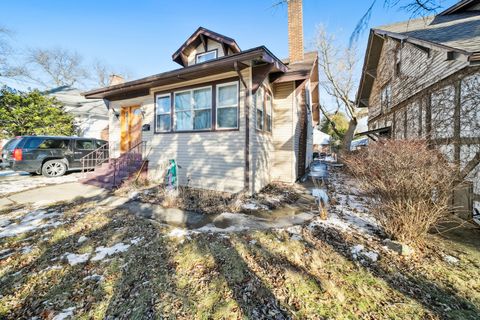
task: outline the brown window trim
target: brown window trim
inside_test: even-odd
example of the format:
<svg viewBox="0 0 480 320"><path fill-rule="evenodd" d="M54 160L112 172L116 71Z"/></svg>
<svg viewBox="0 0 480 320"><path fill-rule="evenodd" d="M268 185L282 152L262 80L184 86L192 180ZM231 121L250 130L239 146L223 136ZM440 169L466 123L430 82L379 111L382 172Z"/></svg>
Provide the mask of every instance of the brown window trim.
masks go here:
<svg viewBox="0 0 480 320"><path fill-rule="evenodd" d="M194 133L224 132L240 131L240 84L238 83L237 89L238 87L237 97L238 101L237 116L237 128L217 128L216 123L216 113L217 109L216 104L216 100L217 86L223 84L231 82L239 82L239 78L237 77L223 79L180 87L174 89L154 92L154 134L171 134ZM174 93L180 91L191 90L197 88L207 87L205 86L212 86L212 108L211 117L212 125L210 129L200 130L194 130L174 131ZM170 117L171 124L170 127L170 131L157 131L157 107L156 109L157 96L161 96L170 95L171 104Z"/></svg>
<svg viewBox="0 0 480 320"><path fill-rule="evenodd" d="M212 49L214 50L203 51L205 52L197 53L195 55L195 63L193 64L199 64L214 60L218 59L219 58L218 54L218 52L219 54L218 49ZM213 59L202 62L197 62L197 57L200 55L205 54L210 52L216 52L216 57Z"/></svg>
<svg viewBox="0 0 480 320"><path fill-rule="evenodd" d="M264 92L263 103L263 129L259 129L257 126L257 121L255 121L255 129L258 133L266 135L272 135L273 131L273 96L272 92L267 86L263 85L260 87L263 88ZM267 126L267 120L266 105L267 99L266 101L267 94L269 94L272 102L272 111L271 115L272 129L271 131L266 130ZM255 118L257 109L255 105Z"/></svg>

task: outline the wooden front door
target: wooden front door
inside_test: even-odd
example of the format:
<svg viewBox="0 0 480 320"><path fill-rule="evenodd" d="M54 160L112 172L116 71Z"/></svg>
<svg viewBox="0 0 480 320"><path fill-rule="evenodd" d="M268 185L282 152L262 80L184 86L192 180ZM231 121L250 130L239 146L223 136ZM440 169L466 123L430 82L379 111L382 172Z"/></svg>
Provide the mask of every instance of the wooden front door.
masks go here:
<svg viewBox="0 0 480 320"><path fill-rule="evenodd" d="M140 106L131 106L129 107L122 107L120 114L121 135L120 148L121 152L125 152L129 150L137 144L141 142L142 126L142 114Z"/></svg>

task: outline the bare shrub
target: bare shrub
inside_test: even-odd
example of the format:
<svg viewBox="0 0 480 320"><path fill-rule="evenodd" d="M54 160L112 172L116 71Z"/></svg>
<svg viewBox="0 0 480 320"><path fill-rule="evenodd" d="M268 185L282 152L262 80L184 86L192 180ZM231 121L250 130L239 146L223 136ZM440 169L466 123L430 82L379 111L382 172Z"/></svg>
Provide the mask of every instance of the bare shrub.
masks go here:
<svg viewBox="0 0 480 320"><path fill-rule="evenodd" d="M431 227L448 214L450 198L456 171L437 150L430 149L425 141L401 140L388 140L369 145L369 147L357 153L347 156L345 160L349 170L361 182L361 187L373 200L372 212L379 222L388 236L396 240L409 244L420 244Z"/></svg>

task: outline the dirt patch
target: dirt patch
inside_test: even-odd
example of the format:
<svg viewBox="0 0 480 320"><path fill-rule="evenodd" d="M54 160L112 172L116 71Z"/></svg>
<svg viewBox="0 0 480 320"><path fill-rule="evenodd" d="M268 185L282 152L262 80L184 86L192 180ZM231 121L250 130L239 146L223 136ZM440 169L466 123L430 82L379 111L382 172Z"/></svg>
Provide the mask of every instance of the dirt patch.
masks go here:
<svg viewBox="0 0 480 320"><path fill-rule="evenodd" d="M200 189L189 187L179 187L178 190L169 190L163 186L153 186L140 188L137 186L125 186L117 191L117 195L128 196L132 197L141 202L160 205L166 208L177 208L182 210L211 215L227 212L236 213L250 213L254 211L269 210L276 209L282 206L295 203L300 197L301 192L293 186L279 183L272 183L264 188L257 194L251 197L246 196L242 193L234 194L209 190Z"/></svg>

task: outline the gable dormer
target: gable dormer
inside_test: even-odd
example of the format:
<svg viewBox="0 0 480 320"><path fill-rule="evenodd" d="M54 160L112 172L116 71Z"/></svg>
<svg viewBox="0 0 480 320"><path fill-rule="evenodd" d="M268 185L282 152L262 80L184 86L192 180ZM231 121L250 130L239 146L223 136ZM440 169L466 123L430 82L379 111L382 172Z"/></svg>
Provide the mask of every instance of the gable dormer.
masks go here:
<svg viewBox="0 0 480 320"><path fill-rule="evenodd" d="M202 27L199 27L185 42L172 56L172 59L184 67L220 58L221 57L241 52L241 51L235 40Z"/></svg>

